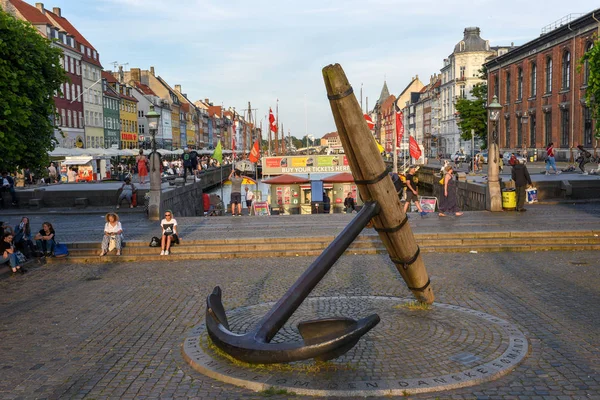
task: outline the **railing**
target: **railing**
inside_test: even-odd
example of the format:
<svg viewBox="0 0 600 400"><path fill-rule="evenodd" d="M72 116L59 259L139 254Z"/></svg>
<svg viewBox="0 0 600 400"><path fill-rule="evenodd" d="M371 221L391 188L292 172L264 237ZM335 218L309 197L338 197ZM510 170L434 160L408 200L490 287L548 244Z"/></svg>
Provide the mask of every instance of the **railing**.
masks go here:
<svg viewBox="0 0 600 400"><path fill-rule="evenodd" d="M548 25L543 27L541 31L541 35L547 34L548 33L556 29L557 29L566 24L568 24L574 20L578 19L580 17L585 14L579 13L572 13L565 16L560 19L555 21Z"/></svg>

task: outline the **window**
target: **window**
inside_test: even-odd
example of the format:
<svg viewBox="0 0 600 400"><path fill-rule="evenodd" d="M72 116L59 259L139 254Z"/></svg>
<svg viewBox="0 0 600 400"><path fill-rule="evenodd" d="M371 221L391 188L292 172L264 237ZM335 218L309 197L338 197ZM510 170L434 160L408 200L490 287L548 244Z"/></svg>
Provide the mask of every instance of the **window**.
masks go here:
<svg viewBox="0 0 600 400"><path fill-rule="evenodd" d="M90 125L90 113L87 109L85 112L85 123L86 125Z"/></svg>
<svg viewBox="0 0 600 400"><path fill-rule="evenodd" d="M584 62L584 68L583 85L587 85L589 80L590 74L590 67L589 60L586 59ZM585 51L586 53L591 50L593 46L593 42L588 42L586 46Z"/></svg>
<svg viewBox="0 0 600 400"><path fill-rule="evenodd" d="M517 85L517 100L522 100L523 88L523 71L521 67L518 68Z"/></svg>
<svg viewBox="0 0 600 400"><path fill-rule="evenodd" d="M530 77L531 82L530 83L530 95L531 97L535 97L537 93L537 68L536 63L532 62L531 64Z"/></svg>
<svg viewBox="0 0 600 400"><path fill-rule="evenodd" d="M510 119L505 119L505 147L510 148Z"/></svg>
<svg viewBox="0 0 600 400"><path fill-rule="evenodd" d="M61 119L60 124L61 126L65 126L66 117L65 116L65 110L63 109L61 109Z"/></svg>
<svg viewBox="0 0 600 400"><path fill-rule="evenodd" d="M460 87L460 98L465 99L466 97L465 87L466 86L462 85Z"/></svg>
<svg viewBox="0 0 600 400"><path fill-rule="evenodd" d="M71 86L71 93L73 101L77 100L76 99L76 91L75 86L73 83Z"/></svg>
<svg viewBox="0 0 600 400"><path fill-rule="evenodd" d="M76 60L76 75L80 76L81 74L81 62L78 60Z"/></svg>
<svg viewBox="0 0 600 400"><path fill-rule="evenodd" d="M589 107L584 106L583 109L583 116L584 146L591 146L592 144L592 116L591 111Z"/></svg>
<svg viewBox="0 0 600 400"><path fill-rule="evenodd" d="M545 139L545 143L546 147L551 141L552 143L552 114L549 112L544 114L544 123Z"/></svg>
<svg viewBox="0 0 600 400"><path fill-rule="evenodd" d="M465 78L466 67L464 66L460 66L460 78Z"/></svg>
<svg viewBox="0 0 600 400"><path fill-rule="evenodd" d="M517 147L521 147L522 145L522 132L523 122L521 117L520 116L517 122L517 141L516 145Z"/></svg>
<svg viewBox="0 0 600 400"><path fill-rule="evenodd" d="M74 62L73 58L70 57L69 60L69 64L70 72L74 74L75 73Z"/></svg>
<svg viewBox="0 0 600 400"><path fill-rule="evenodd" d="M570 79L571 61L570 52L566 50L563 54L562 63L562 89L567 91L570 87Z"/></svg>
<svg viewBox="0 0 600 400"><path fill-rule="evenodd" d="M568 147L569 139L569 109L565 109L561 110L561 147Z"/></svg>
<svg viewBox="0 0 600 400"><path fill-rule="evenodd" d="M536 115L534 114L529 116L529 132L530 136L529 141L529 147L535 148L536 146Z"/></svg>
<svg viewBox="0 0 600 400"><path fill-rule="evenodd" d="M71 110L67 110L67 125L68 127L72 127L72 112Z"/></svg>
<svg viewBox="0 0 600 400"><path fill-rule="evenodd" d="M81 86L79 85L77 85L77 98L80 103L82 101L81 96Z"/></svg>
<svg viewBox="0 0 600 400"><path fill-rule="evenodd" d="M94 118L95 126L100 126L100 114L98 113L94 113Z"/></svg>
<svg viewBox="0 0 600 400"><path fill-rule="evenodd" d="M552 91L552 68L553 70L552 59L549 57L547 57L546 60L545 82L545 92L547 93L551 93Z"/></svg>
<svg viewBox="0 0 600 400"><path fill-rule="evenodd" d="M64 94L65 94L67 100L70 100L71 98L70 96L71 92L69 83L65 83L65 90Z"/></svg>
<svg viewBox="0 0 600 400"><path fill-rule="evenodd" d="M510 72L506 72L506 99L505 103L510 103L511 99L510 94L511 87L510 76Z"/></svg>
<svg viewBox="0 0 600 400"><path fill-rule="evenodd" d="M79 116L79 127L82 128L83 128L84 121L83 120L83 116L82 112L78 112Z"/></svg>

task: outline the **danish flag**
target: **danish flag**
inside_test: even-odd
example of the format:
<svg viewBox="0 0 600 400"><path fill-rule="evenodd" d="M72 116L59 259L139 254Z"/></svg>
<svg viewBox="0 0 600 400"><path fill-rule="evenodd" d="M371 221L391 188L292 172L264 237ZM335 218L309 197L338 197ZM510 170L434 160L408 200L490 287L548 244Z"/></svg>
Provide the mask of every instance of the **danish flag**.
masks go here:
<svg viewBox="0 0 600 400"><path fill-rule="evenodd" d="M275 133L279 132L278 131L278 128L276 122L275 117L272 112L272 111L271 107L269 110L269 114L270 130Z"/></svg>
<svg viewBox="0 0 600 400"><path fill-rule="evenodd" d="M371 118L368 114L364 114L364 119L365 119L370 130L374 130L373 129L375 125Z"/></svg>

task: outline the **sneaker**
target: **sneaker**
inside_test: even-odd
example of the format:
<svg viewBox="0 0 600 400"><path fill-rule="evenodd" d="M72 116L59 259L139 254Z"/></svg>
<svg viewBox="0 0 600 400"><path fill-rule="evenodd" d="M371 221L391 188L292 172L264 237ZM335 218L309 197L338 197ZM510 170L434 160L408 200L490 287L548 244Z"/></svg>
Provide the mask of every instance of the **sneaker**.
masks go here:
<svg viewBox="0 0 600 400"><path fill-rule="evenodd" d="M169 250L166 250L165 253L165 255L169 255L170 254Z"/></svg>
<svg viewBox="0 0 600 400"><path fill-rule="evenodd" d="M588 175L588 174L587 170L586 172L583 172L583 175Z"/></svg>
<svg viewBox="0 0 600 400"><path fill-rule="evenodd" d="M546 170L545 175L549 175L549 171L547 171Z"/></svg>
<svg viewBox="0 0 600 400"><path fill-rule="evenodd" d="M557 170L556 175L560 175L562 172L563 171L558 171Z"/></svg>
<svg viewBox="0 0 600 400"><path fill-rule="evenodd" d="M162 256L166 255L165 254L165 250L162 250L160 254Z"/></svg>

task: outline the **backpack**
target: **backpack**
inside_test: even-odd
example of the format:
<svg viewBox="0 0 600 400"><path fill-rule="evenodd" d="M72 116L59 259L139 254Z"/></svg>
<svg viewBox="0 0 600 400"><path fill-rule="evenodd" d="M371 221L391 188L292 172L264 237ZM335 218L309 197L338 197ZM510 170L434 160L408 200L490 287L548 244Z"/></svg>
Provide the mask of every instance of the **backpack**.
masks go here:
<svg viewBox="0 0 600 400"><path fill-rule="evenodd" d="M150 242L149 247L160 247L160 239L157 237L152 237L152 238Z"/></svg>

